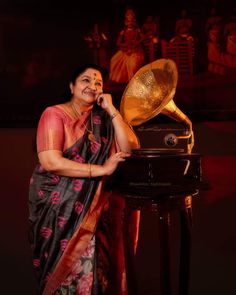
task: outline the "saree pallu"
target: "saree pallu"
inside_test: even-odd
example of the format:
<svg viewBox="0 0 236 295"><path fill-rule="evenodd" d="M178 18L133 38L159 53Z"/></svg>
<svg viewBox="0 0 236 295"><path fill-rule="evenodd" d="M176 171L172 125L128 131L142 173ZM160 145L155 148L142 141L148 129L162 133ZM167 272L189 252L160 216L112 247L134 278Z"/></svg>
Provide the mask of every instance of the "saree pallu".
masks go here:
<svg viewBox="0 0 236 295"><path fill-rule="evenodd" d="M33 263L39 284L38 293L43 295L58 294L106 294L108 287L108 274L110 262L109 243L109 235L106 235L106 226L110 222L106 218L107 213L99 220L103 212L110 211L106 207L108 203L108 193L102 193L103 183L103 178L99 177L93 178L77 178L60 176L45 171L39 163L35 169L31 178L29 194L29 213L30 233L29 237L33 254ZM114 131L110 118L104 111L93 111L93 117L96 121L94 128L95 141L89 141L87 131L82 137L63 153L63 157L82 163L89 163L102 165L109 156L111 152ZM98 221L101 234L96 234Z"/></svg>

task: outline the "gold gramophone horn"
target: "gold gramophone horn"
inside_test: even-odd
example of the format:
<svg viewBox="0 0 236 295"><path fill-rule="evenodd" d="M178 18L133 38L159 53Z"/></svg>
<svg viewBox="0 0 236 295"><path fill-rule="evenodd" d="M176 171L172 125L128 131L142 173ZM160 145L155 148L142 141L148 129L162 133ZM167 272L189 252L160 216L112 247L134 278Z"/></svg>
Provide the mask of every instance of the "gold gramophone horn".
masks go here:
<svg viewBox="0 0 236 295"><path fill-rule="evenodd" d="M171 101L167 103L161 111L161 113L166 115L175 120L181 123L186 126L189 130L192 130L192 123L188 117L177 107L173 100L171 100Z"/></svg>
<svg viewBox="0 0 236 295"><path fill-rule="evenodd" d="M192 147L193 145L193 140L192 123L188 117L177 107L173 100L177 86L178 74L176 65L174 61L169 59L159 59L144 66L137 71L128 84L122 96L120 107L120 112L124 119L129 125L134 126L140 125L156 116L160 113L164 114L177 121L185 125L189 132L188 137L192 137Z"/></svg>

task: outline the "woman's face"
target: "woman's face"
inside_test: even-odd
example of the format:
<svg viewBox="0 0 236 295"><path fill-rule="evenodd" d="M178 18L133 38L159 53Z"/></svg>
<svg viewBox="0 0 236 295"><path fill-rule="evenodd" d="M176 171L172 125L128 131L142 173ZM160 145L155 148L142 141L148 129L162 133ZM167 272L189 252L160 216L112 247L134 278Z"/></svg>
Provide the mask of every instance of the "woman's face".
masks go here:
<svg viewBox="0 0 236 295"><path fill-rule="evenodd" d="M88 68L83 73L78 76L74 84L70 82L70 87L72 95L72 99L74 99L82 104L87 105L91 105L95 103L98 97L103 91L103 81L101 73L97 70L96 69Z"/></svg>

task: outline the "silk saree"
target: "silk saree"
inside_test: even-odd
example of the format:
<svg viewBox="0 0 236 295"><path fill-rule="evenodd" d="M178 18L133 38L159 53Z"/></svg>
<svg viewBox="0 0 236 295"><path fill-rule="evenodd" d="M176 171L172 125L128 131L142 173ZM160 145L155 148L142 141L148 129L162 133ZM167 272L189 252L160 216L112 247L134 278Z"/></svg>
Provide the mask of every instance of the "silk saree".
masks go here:
<svg viewBox="0 0 236 295"><path fill-rule="evenodd" d="M64 177L45 171L41 165L37 164L30 181L29 198L29 238L32 250L33 264L38 283L38 294L48 295L53 294L59 295L122 294L127 294L123 241L123 213L125 206L124 200L118 196L112 196L111 192L102 190L106 181L105 177L85 178ZM114 144L114 130L109 116L102 110L93 110L91 115L86 115L83 119L73 119L60 105L46 108L38 124L37 139L38 152L50 149L62 150L64 157L80 163L103 164L110 154L115 151ZM88 139L88 133L84 127L86 123L90 130L93 123L94 142ZM131 233L134 237L134 246L136 240L137 226ZM136 215L131 229L137 220ZM113 291L116 284L117 290Z"/></svg>

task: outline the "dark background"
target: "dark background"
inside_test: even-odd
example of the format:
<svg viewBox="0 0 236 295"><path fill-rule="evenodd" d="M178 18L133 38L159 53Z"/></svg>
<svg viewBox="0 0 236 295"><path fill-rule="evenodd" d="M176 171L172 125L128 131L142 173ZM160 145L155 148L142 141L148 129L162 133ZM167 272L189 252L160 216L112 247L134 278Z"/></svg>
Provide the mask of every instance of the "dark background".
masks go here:
<svg viewBox="0 0 236 295"><path fill-rule="evenodd" d="M0 0L0 7L0 121L2 126L17 125L27 125L36 120L44 107L57 102L64 90L74 68L81 63L95 61L95 51L90 49L84 38L92 33L95 24L98 24L98 30L106 35L108 40L104 46L104 53L105 57L102 62L105 67L109 68L110 59L117 49L115 44L118 33L122 28L125 8L130 6L136 11L138 24L142 24L146 16L150 14L159 17L160 27L160 38L169 40L173 36L175 21L179 16L182 8L188 9L189 14L193 21L193 33L198 41L196 72L201 73L206 72L207 68L205 31L204 26L211 6L215 3L220 9L221 13L226 19L232 10L233 1L211 1L207 0L193 1L156 1L148 0L144 2L140 0L132 1L119 0L81 1L38 1ZM123 93L121 88L119 95Z"/></svg>

